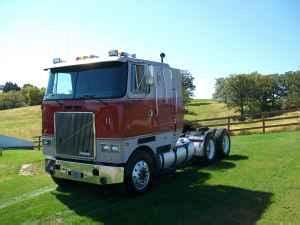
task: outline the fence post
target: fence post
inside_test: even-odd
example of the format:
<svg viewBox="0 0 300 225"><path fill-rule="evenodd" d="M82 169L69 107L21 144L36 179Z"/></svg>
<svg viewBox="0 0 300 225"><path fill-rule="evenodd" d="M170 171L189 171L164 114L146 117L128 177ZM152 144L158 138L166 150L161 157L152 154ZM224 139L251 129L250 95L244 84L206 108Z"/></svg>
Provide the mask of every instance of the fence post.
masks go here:
<svg viewBox="0 0 300 225"><path fill-rule="evenodd" d="M227 119L227 128L228 132L230 132L231 118L229 116Z"/></svg>
<svg viewBox="0 0 300 225"><path fill-rule="evenodd" d="M262 116L262 130L265 135L265 115L263 111Z"/></svg>

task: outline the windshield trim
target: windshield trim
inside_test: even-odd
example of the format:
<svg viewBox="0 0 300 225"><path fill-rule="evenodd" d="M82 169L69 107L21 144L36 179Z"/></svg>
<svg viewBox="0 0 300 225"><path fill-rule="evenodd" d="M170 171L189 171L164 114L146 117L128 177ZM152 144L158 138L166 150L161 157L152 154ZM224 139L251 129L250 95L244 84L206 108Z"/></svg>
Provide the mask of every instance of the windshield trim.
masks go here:
<svg viewBox="0 0 300 225"><path fill-rule="evenodd" d="M86 71L101 68L110 66L115 65L125 65L126 75L124 82L125 86L124 91L120 92L120 95L115 96L97 97L99 96L83 98L85 97L81 96L82 97L76 97L76 88L74 88L74 90L72 94L72 97L66 98L59 98L61 97L55 98L47 98L47 96L45 93L43 101L48 101L71 100L69 101L76 100L85 100L83 101L90 100L96 100L101 101L99 100L119 99L123 98L127 95L128 83L128 78L129 74L128 67L128 62L111 62L103 63L103 62L100 64L82 65L66 67L54 68L49 71L49 75L54 74L60 72L73 72L77 74L82 71ZM76 76L75 82L74 86L77 87L78 74ZM49 80L48 83L49 85ZM46 92L47 94L47 89Z"/></svg>

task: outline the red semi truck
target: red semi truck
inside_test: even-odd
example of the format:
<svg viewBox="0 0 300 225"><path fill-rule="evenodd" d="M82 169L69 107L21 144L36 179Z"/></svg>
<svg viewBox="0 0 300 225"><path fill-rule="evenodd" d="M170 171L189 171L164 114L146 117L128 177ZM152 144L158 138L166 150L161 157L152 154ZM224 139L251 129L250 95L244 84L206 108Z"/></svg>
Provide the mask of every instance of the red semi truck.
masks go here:
<svg viewBox="0 0 300 225"><path fill-rule="evenodd" d="M91 183L102 185L124 182L129 192L142 193L149 189L156 175L165 171L172 171L194 158L203 158L208 162L213 162L218 158L228 156L230 151L230 137L226 129L211 129L207 128L195 129L184 127L184 109L182 95L182 71L171 67L162 61L165 54L161 54L161 62L157 62L139 59L134 55L112 49L106 58L100 58L94 55L78 57L71 62L65 62L59 58L53 59L53 65L45 70L49 70L49 78L47 90L42 105L42 118L43 148L46 170L58 185L63 185L68 180Z"/></svg>

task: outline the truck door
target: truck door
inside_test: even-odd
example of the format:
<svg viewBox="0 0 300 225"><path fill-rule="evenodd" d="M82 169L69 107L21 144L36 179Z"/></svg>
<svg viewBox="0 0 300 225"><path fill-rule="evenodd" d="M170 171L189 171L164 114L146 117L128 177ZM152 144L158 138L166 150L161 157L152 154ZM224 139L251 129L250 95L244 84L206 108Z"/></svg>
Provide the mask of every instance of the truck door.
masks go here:
<svg viewBox="0 0 300 225"><path fill-rule="evenodd" d="M165 132L174 131L175 110L172 97L173 95L172 73L168 66L164 65L162 65L157 68L158 70L156 76L156 102L157 118L160 130L160 131Z"/></svg>
<svg viewBox="0 0 300 225"><path fill-rule="evenodd" d="M130 136L135 135L139 135L151 133L155 131L155 119L154 121L155 107L154 86L149 84L148 76L151 71L151 65L145 64L131 63L129 71L129 99L126 110L127 112L127 125L128 131L127 135Z"/></svg>

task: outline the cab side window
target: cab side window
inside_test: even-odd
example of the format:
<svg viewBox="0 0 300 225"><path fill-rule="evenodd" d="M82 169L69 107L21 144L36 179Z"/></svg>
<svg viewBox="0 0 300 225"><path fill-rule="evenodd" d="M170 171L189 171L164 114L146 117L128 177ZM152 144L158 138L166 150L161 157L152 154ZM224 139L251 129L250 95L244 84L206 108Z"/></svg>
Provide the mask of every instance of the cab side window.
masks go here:
<svg viewBox="0 0 300 225"><path fill-rule="evenodd" d="M147 69L145 65L141 65L133 64L131 66L131 92L134 94L145 94L143 95L150 93L150 88L148 84L147 86L146 77Z"/></svg>

